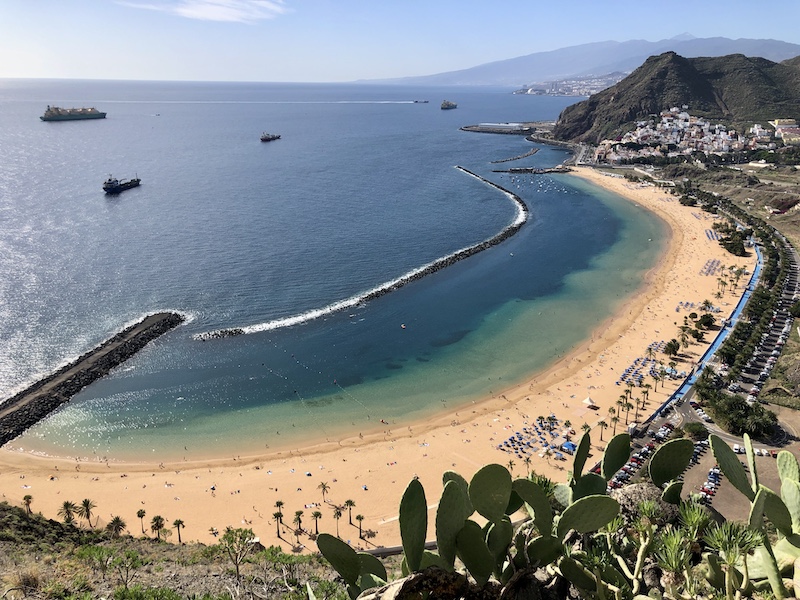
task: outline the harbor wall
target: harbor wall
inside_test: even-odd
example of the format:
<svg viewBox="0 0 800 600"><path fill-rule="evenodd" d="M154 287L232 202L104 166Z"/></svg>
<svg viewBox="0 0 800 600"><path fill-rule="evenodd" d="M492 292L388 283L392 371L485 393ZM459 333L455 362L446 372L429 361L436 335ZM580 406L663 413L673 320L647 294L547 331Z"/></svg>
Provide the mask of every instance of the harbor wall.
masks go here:
<svg viewBox="0 0 800 600"><path fill-rule="evenodd" d="M101 344L55 372L40 380L0 404L0 445L7 443L44 418L68 401L81 390L133 356L151 341L170 331L185 320L181 314L168 312L150 315L139 322L123 330Z"/></svg>

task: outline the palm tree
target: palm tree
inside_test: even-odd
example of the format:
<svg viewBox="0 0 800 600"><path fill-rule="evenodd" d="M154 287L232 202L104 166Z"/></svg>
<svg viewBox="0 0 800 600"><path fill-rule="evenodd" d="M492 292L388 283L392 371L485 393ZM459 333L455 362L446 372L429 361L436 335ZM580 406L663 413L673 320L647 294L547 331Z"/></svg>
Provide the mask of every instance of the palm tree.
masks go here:
<svg viewBox="0 0 800 600"><path fill-rule="evenodd" d="M142 532L143 536L145 534L145 530L143 522L143 520L146 515L146 511L143 509L139 509L137 512L137 518L140 518Z"/></svg>
<svg viewBox="0 0 800 600"><path fill-rule="evenodd" d="M616 415L612 417L611 418L611 422L613 423L613 427L612 436L614 436L616 432L616 426L620 419Z"/></svg>
<svg viewBox="0 0 800 600"><path fill-rule="evenodd" d="M78 516L86 520L91 530L93 528L91 523L92 511L96 506L94 502L87 498L82 501L82 502L77 512Z"/></svg>
<svg viewBox="0 0 800 600"><path fill-rule="evenodd" d="M513 460L509 460L507 464L509 472L511 472L513 476L513 470L515 464Z"/></svg>
<svg viewBox="0 0 800 600"><path fill-rule="evenodd" d="M528 455L527 454L523 460L524 464L525 464L528 475L529 477L531 473L531 466L532 460L530 456Z"/></svg>
<svg viewBox="0 0 800 600"><path fill-rule="evenodd" d="M583 423L581 427L584 432L587 433L591 430L591 426L587 423Z"/></svg>
<svg viewBox="0 0 800 600"><path fill-rule="evenodd" d="M296 529L302 530L302 517L305 511L301 510L297 510L296 512L295 510L295 515L293 521L296 527Z"/></svg>
<svg viewBox="0 0 800 600"><path fill-rule="evenodd" d="M23 498L23 504L26 510L26 511L27 516L32 514L31 506L33 498L31 494L26 494Z"/></svg>
<svg viewBox="0 0 800 600"><path fill-rule="evenodd" d="M155 515L151 520L150 528L152 533L156 534L159 541L160 541L162 532L165 526L165 522L164 518L159 515Z"/></svg>
<svg viewBox="0 0 800 600"><path fill-rule="evenodd" d="M356 505L354 501L350 499L349 499L344 502L344 507L348 508L349 524L352 525L352 510Z"/></svg>
<svg viewBox="0 0 800 600"><path fill-rule="evenodd" d="M362 521L364 520L364 516L357 513L356 518L356 519L358 523L359 531L359 538L363 540L362 525Z"/></svg>
<svg viewBox="0 0 800 600"><path fill-rule="evenodd" d="M630 402L626 402L624 406L624 407L626 411L626 425L628 424L629 418L629 411L634 407L632 403Z"/></svg>
<svg viewBox="0 0 800 600"><path fill-rule="evenodd" d="M172 525L176 528L178 537L178 543L182 545L181 534L181 528L184 527L184 523L181 519L177 519L173 521Z"/></svg>
<svg viewBox="0 0 800 600"><path fill-rule="evenodd" d="M338 507L334 507L333 514L333 518L335 519L336 523L336 533L337 539L339 536L339 520L342 516L342 512L340 508Z"/></svg>
<svg viewBox="0 0 800 600"><path fill-rule="evenodd" d="M70 501L64 501L59 509L57 513L62 518L65 523L72 523L74 520L74 516L77 512L78 508L76 504Z"/></svg>
<svg viewBox="0 0 800 600"><path fill-rule="evenodd" d="M273 514L273 518L275 519L276 525L277 536L280 540L281 536L280 526L282 522L282 516L283 516L282 512L278 511L274 513Z"/></svg>
<svg viewBox="0 0 800 600"><path fill-rule="evenodd" d="M556 421L556 417L552 414L551 414L547 416L547 420L548 428L551 432L554 428L554 426Z"/></svg>
<svg viewBox="0 0 800 600"><path fill-rule="evenodd" d="M648 346L645 353L647 358L651 360L653 359L655 355L655 351L653 347L652 346Z"/></svg>
<svg viewBox="0 0 800 600"><path fill-rule="evenodd" d="M319 535L318 527L318 523L319 519L323 516L321 512L319 511L313 511L311 517L314 519L315 523L315 534Z"/></svg>
<svg viewBox="0 0 800 600"><path fill-rule="evenodd" d="M323 502L325 502L325 497L328 492L329 492L330 488L330 486L326 483L328 482L321 482L317 487L321 492L322 494Z"/></svg>
<svg viewBox="0 0 800 600"><path fill-rule="evenodd" d="M110 533L111 537L114 539L118 538L126 528L126 523L121 517L112 515L111 519L106 526L106 531Z"/></svg>
<svg viewBox="0 0 800 600"><path fill-rule="evenodd" d="M598 422L598 426L600 427L600 441L603 441L603 430L607 428L609 426L608 425L605 420L602 420Z"/></svg>

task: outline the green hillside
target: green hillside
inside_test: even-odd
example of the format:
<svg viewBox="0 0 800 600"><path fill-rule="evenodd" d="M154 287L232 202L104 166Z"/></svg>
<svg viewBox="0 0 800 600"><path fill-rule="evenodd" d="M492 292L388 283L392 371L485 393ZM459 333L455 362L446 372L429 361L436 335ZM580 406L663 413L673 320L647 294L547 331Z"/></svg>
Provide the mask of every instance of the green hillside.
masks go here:
<svg viewBox="0 0 800 600"><path fill-rule="evenodd" d="M615 137L632 128L635 122L672 107L687 105L689 113L736 127L742 127L776 118L800 118L800 57L777 63L761 58L753 58L738 54L720 57L687 59L671 52L647 58L643 65L617 84L565 109L560 116L553 133L557 139L592 143Z"/></svg>

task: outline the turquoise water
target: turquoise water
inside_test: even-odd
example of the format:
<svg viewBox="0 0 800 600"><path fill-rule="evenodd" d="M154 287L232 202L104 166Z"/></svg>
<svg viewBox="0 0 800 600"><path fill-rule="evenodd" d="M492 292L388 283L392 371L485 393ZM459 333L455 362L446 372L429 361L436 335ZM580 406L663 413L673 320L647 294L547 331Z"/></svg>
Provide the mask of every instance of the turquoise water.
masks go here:
<svg viewBox="0 0 800 600"><path fill-rule="evenodd" d="M328 440L380 427L381 418L396 427L478 400L548 365L582 341L635 291L662 248L663 226L639 207L568 176L514 176L492 172L494 161L524 154L532 146L520 137L464 133L460 125L554 118L570 99L513 96L504 90L233 84L125 84L118 82L27 84L0 86L0 170L10 185L0 204L3 213L0 294L5 313L0 348L0 379L8 391L82 352L143 313L178 309L191 317L190 323L163 337L12 444L37 452L74 456L159 460L253 453L281 446ZM515 208L503 194L453 168L461 165L520 195L532 217L517 235L500 245L375 300L312 319L327 306L358 295L436 259L492 236L515 218ZM63 97L110 112L104 122L53 124L36 123L45 103L64 104ZM98 191L107 174L133 176L132 169L144 184L111 200ZM551 166L564 159L562 150L544 147L534 156L506 166ZM195 335L226 327L245 327L254 334L200 343ZM283 134L281 140L262 145L257 139L263 129ZM439 111L441 97L458 99L457 111ZM276 321L296 324L271 329Z"/></svg>

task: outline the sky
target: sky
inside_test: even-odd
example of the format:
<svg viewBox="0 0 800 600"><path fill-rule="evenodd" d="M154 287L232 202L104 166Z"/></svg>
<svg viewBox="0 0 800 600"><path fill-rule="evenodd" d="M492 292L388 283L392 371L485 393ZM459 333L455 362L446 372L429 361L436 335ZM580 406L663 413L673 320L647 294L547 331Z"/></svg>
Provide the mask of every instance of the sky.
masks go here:
<svg viewBox="0 0 800 600"><path fill-rule="evenodd" d="M799 0L672 0L668 2L649 0L421 0L0 0L0 78L35 78L275 82L343 82L436 74L545 51L597 41L660 40L688 33L696 37L769 38L800 44Z"/></svg>

